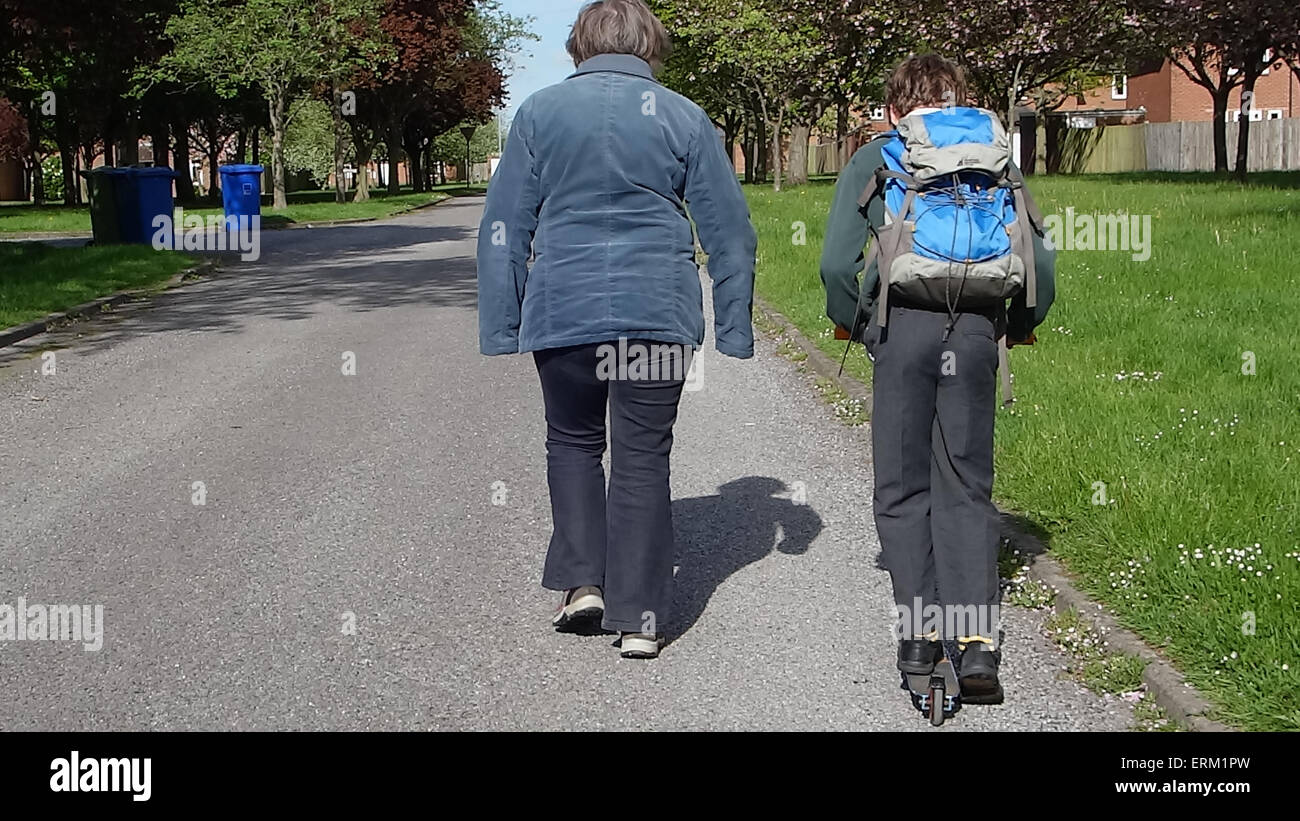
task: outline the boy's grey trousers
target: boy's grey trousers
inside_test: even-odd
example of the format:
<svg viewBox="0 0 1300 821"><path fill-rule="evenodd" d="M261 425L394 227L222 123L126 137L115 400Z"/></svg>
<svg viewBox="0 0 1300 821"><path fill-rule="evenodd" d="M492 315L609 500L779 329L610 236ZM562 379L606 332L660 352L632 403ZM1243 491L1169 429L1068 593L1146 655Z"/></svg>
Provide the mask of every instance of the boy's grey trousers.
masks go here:
<svg viewBox="0 0 1300 821"><path fill-rule="evenodd" d="M895 602L905 616L919 606L937 605L946 612L975 605L995 624L999 597L997 555L1000 539L999 513L991 501L998 356L994 319L977 313L960 313L946 344L943 340L948 314L894 304L885 329L873 319L865 340L874 360L872 432L875 473L874 512L886 566L893 580ZM979 623L957 618L941 638L955 641L978 635L996 644L996 627L979 630ZM915 620L899 624L902 639L929 633L910 629Z"/></svg>

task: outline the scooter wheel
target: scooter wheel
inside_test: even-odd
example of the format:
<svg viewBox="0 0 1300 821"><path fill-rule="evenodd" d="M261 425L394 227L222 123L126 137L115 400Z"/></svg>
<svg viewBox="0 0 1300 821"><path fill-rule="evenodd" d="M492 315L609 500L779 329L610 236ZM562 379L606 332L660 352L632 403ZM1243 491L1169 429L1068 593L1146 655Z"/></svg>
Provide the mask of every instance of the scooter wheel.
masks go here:
<svg viewBox="0 0 1300 821"><path fill-rule="evenodd" d="M945 717L945 712L946 696L945 689L941 686L932 686L929 691L929 719L931 726L938 727L944 723Z"/></svg>

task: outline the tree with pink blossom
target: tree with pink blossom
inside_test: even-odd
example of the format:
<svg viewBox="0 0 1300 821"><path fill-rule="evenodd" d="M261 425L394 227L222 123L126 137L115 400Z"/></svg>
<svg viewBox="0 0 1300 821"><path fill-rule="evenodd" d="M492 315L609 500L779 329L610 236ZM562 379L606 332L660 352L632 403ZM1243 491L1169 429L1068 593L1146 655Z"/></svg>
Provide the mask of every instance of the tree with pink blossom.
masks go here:
<svg viewBox="0 0 1300 821"><path fill-rule="evenodd" d="M964 66L976 101L985 107L1005 112L1008 127L1013 126L1014 107L1030 93L1063 84L1070 77L1104 75L1120 69L1144 49L1136 19L1127 14L1123 0L923 0L908 13L920 42ZM1058 92L1056 102L1064 95Z"/></svg>

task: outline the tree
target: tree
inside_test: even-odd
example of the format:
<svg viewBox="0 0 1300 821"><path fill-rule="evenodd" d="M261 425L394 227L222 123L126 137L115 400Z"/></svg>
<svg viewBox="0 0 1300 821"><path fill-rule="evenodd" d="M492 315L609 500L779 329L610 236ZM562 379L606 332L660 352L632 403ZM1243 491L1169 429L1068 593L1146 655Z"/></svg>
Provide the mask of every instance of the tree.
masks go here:
<svg viewBox="0 0 1300 821"><path fill-rule="evenodd" d="M454 165L462 168L466 159L466 141L458 125L434 139L430 152L432 158L441 165ZM470 143L470 163L485 163L498 149L498 121L494 120L485 126L474 123L465 123L466 126L477 126ZM468 169L464 177L468 180ZM446 182L444 175L442 182Z"/></svg>
<svg viewBox="0 0 1300 821"><path fill-rule="evenodd" d="M1014 129L1014 108L1025 95L1058 83L1072 74L1110 72L1140 51L1141 43L1135 23L1126 13L1124 0L923 0L909 16L910 24L925 45L964 66L978 105L1005 112L1006 128Z"/></svg>
<svg viewBox="0 0 1300 821"><path fill-rule="evenodd" d="M27 156L29 148L28 126L25 119L16 107L6 99L0 97L0 160L22 159Z"/></svg>
<svg viewBox="0 0 1300 821"><path fill-rule="evenodd" d="M328 95L333 135L333 171L335 179L335 202L344 203L346 195L345 165L351 142L346 118L355 106L355 93L348 90L353 78L392 54L392 46L380 27L380 19L383 6L382 0L324 0L331 7L322 20L322 37L326 47L323 62L324 68L319 84L321 93Z"/></svg>
<svg viewBox="0 0 1300 821"><path fill-rule="evenodd" d="M176 47L162 59L154 76L184 83L209 82L224 96L234 97L241 88L259 87L266 105L272 134L273 207L279 209L287 208L284 149L293 98L322 76L332 76L341 57L338 52L339 31L360 32L377 31L368 18L378 13L376 0L250 0L235 4L219 0L183 0L182 10L167 23L166 32ZM357 52L369 51L358 45Z"/></svg>
<svg viewBox="0 0 1300 821"><path fill-rule="evenodd" d="M1133 0L1134 11L1144 30L1156 41L1166 45L1168 58L1189 79L1209 92L1213 102L1213 130L1216 173L1228 171L1227 133L1228 105L1233 89L1241 88L1243 110L1238 122L1238 140L1235 172L1244 181L1248 168L1249 111L1256 81L1272 61L1274 54L1288 54L1288 43L1295 41L1297 24L1295 7L1284 0Z"/></svg>
<svg viewBox="0 0 1300 821"><path fill-rule="evenodd" d="M124 162L137 162L138 100L129 93L133 70L155 58L161 47L157 35L160 22L175 6L175 0L65 0L56 4L41 0L0 0L0 11L9 22L0 32L0 81L7 97L20 106L29 124L29 169L38 169L46 139L53 141L59 153L65 202L78 203L80 187L75 176L78 164L92 162L102 146L106 160L111 160L116 149ZM34 173L33 191L41 197L41 174Z"/></svg>
<svg viewBox="0 0 1300 821"><path fill-rule="evenodd" d="M713 72L701 68L702 56L697 48L683 36L674 37L673 49L658 76L658 80L666 86L687 96L703 108L713 121L722 128L728 156L732 157L734 145L741 134L748 112L747 108L749 96L725 66ZM650 4L657 14L667 17L670 12L662 1Z"/></svg>
<svg viewBox="0 0 1300 821"><path fill-rule="evenodd" d="M916 46L906 29L896 25L897 3L892 0L849 0L838 10L814 2L806 13L813 14L827 45L826 57L819 74L818 84L835 110L835 134L841 147L840 166L845 166L850 158L847 152L847 135L850 110L855 103L882 99L885 74L889 67Z"/></svg>
<svg viewBox="0 0 1300 821"><path fill-rule="evenodd" d="M468 0L385 0L379 25L394 46L390 56L354 77L358 95L358 114L349 121L360 167L368 164L377 144L384 142L388 163L388 191L399 191L398 164L403 150L407 157L414 189L424 189L423 159L436 137L462 121L484 122L504 100L504 73L521 40L533 37L527 31L525 21L503 13L495 2L472 3ZM368 186L363 179L356 196L359 201L368 196Z"/></svg>
<svg viewBox="0 0 1300 821"><path fill-rule="evenodd" d="M729 76L747 93L753 95L754 104L769 132L775 189L780 190L782 183L781 141L788 117L796 105L805 100L821 56L820 33L801 5L790 0L660 0L657 10L672 32L690 42L698 55L697 73Z"/></svg>
<svg viewBox="0 0 1300 821"><path fill-rule="evenodd" d="M319 99L305 97L294 101L285 138L285 164L288 171L308 173L318 187L324 188L334 167L336 143L333 119L329 103Z"/></svg>
<svg viewBox="0 0 1300 821"><path fill-rule="evenodd" d="M914 44L906 27L901 27L897 0L850 0L837 4L829 4L815 0L786 0L793 14L806 21L818 35L823 51L810 67L811 72L798 87L792 109L791 152L791 183L807 182L806 150L811 130L829 106L836 109L835 131L839 140L845 140L852 103L879 97L883 87L884 75L891 64L910 51ZM841 159L847 163L848 157L846 152Z"/></svg>

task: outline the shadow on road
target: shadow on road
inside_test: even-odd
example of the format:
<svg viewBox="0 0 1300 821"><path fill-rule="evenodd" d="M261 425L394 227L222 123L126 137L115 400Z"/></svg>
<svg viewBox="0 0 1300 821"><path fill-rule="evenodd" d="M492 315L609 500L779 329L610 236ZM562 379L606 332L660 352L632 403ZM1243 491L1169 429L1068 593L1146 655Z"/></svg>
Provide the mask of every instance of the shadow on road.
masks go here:
<svg viewBox="0 0 1300 821"><path fill-rule="evenodd" d="M476 303L476 267L472 248L457 256L447 256L438 244L471 240L475 230L469 227L389 223L264 233L261 259L244 263L230 254L221 255L222 269L210 279L122 306L112 314L50 334L40 347L52 348L74 343L87 351L106 349L131 338L170 331L203 331L235 334L251 319L302 320L310 318L321 305L335 305L358 312L408 305L473 308Z"/></svg>
<svg viewBox="0 0 1300 821"><path fill-rule="evenodd" d="M822 518L810 507L776 495L790 490L782 481L768 477L746 477L722 485L717 495L675 500L672 507L678 557L678 570L675 579L674 615L665 631L666 640L670 643L691 629L703 612L715 590L734 573L776 551L789 555L802 555L822 529Z"/></svg>

